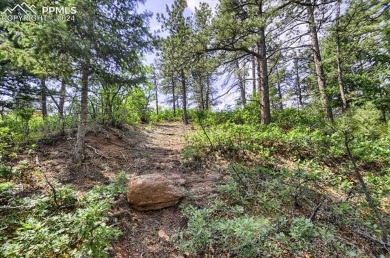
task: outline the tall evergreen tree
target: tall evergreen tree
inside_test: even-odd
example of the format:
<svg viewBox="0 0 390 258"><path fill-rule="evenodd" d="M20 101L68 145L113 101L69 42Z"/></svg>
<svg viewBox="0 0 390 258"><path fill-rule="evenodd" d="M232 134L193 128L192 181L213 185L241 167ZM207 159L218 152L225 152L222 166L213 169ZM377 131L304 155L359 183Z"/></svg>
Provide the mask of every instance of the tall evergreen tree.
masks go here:
<svg viewBox="0 0 390 258"><path fill-rule="evenodd" d="M184 11L187 6L186 0L176 0L171 7L166 7L167 16L163 14L158 14L158 19L162 24L163 30L168 32L169 36L162 40L162 54L161 58L164 65L170 67L168 68L172 73L172 82L176 87L174 76L180 79L181 88L183 115L182 119L184 124L188 124L187 103L188 105L188 80L190 73L190 69L193 58L189 53L189 41L191 34L191 30L190 21L184 17Z"/></svg>

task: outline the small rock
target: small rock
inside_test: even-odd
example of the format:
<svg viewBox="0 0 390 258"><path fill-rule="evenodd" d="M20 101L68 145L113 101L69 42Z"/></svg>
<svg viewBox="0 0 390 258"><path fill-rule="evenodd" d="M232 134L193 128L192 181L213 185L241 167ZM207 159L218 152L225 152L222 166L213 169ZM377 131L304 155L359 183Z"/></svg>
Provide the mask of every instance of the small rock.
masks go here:
<svg viewBox="0 0 390 258"><path fill-rule="evenodd" d="M131 178L127 188L127 199L130 204L135 209L140 211L157 210L164 208L169 207L176 205L183 196L182 190L178 187L171 181L161 175L157 174L151 174L147 175L143 175Z"/></svg>
<svg viewBox="0 0 390 258"><path fill-rule="evenodd" d="M160 229L158 232L158 236L166 241L169 241L169 237L165 232L164 230Z"/></svg>

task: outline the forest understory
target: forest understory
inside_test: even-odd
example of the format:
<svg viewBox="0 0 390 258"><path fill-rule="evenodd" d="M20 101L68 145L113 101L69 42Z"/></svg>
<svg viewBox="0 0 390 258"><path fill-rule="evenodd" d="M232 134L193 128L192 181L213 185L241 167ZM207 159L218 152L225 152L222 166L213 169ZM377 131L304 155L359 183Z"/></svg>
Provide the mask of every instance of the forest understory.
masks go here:
<svg viewBox="0 0 390 258"><path fill-rule="evenodd" d="M390 213L390 6L387 1L355 0L106 0L0 0L0 257L12 258L71 257L322 257L389 257Z"/></svg>
<svg viewBox="0 0 390 258"><path fill-rule="evenodd" d="M269 140L260 143L266 148L273 146L273 155L265 153L258 155L249 150L215 142L214 145L204 144L199 148L190 140L199 137L210 137L212 130L202 131L200 126L195 124L185 126L178 122L164 122L155 124L133 126L127 125L117 128L98 126L89 129L86 137L87 157L82 164L75 164L73 154L75 139L72 131L43 138L35 149L20 154L16 160L14 169L20 171L15 182L24 187L17 195L32 198L40 193L58 199L65 198L59 194L63 185L70 185L79 200L96 186L108 186L122 172L128 180L137 175L158 173L185 188L185 198L176 206L160 210L143 212L133 209L126 200L126 191L120 193L110 200L110 208L106 210L108 225L121 231L117 240L106 239L113 244L109 252L109 257L212 257L259 256L264 250L273 257L360 257L376 256L381 252L380 241L365 229L365 225L351 217L351 207L347 207L348 199L353 197L353 185L349 192L342 193L332 182L318 182L320 177L316 167L300 162L314 158L308 149L297 150L285 143ZM267 232L265 238L259 238L271 220L282 233L285 226L293 227L295 222L296 236L291 239L273 239L275 232ZM332 177L346 176L340 166L348 157L326 158L321 169L333 172ZM367 163L361 167L362 171L383 166L379 163ZM382 209L385 219L389 218L389 212ZM357 181L353 174L349 174L351 182ZM275 252L267 249L276 247L281 251ZM220 241L219 237L226 237L226 243ZM286 230L293 236L294 232L291 228ZM251 241L265 241L260 245Z"/></svg>

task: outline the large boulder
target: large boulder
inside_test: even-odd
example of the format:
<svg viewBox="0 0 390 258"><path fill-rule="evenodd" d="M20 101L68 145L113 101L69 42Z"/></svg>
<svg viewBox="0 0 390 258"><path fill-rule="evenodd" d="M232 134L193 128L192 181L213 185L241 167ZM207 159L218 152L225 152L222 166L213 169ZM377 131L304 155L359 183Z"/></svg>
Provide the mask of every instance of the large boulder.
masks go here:
<svg viewBox="0 0 390 258"><path fill-rule="evenodd" d="M127 188L127 199L131 206L137 210L141 211L156 210L176 205L183 196L183 191L170 180L161 175L157 174L149 174L147 175L143 175L131 178Z"/></svg>

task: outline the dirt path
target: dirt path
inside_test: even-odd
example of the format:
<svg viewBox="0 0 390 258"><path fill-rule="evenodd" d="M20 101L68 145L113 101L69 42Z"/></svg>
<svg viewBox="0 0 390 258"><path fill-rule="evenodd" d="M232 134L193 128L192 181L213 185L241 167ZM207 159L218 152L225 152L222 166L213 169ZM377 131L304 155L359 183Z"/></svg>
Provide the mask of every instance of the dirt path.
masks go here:
<svg viewBox="0 0 390 258"><path fill-rule="evenodd" d="M155 173L161 174L183 185L188 191L187 196L183 202L192 203L205 200L205 197L212 195L214 191L213 187L222 177L206 171L190 171L182 166L181 154L185 144L184 136L190 129L179 124L160 124L153 128L145 128L142 130L143 136L141 141L134 141L130 158L129 167L125 169L130 175L135 175ZM186 223L180 214L180 210L178 206L156 211L142 212L138 212L130 208L124 199L118 202L117 208L113 211L113 216L117 218L125 235L115 243L113 257L179 257L177 247L173 240L173 235L177 234Z"/></svg>
<svg viewBox="0 0 390 258"><path fill-rule="evenodd" d="M40 166L44 168L51 177L62 183L71 183L78 191L84 191L96 185L109 183L109 179L117 177L119 171L124 171L129 179L133 176L145 174L158 173L182 185L186 190L186 196L181 203L202 204L215 194L215 185L224 180L218 171L209 169L189 167L182 161L182 152L185 146L185 134L191 131L191 126L184 126L179 123L162 123L157 125L136 127L128 126L121 130L117 129L96 128L88 133L86 138L87 154L88 158L81 168L75 166L72 161L75 139L70 137L52 140L50 143L42 144L38 154ZM111 213L112 222L124 231L122 237L114 243L114 248L110 256L119 258L130 257L179 257L177 245L173 240L173 236L186 226L186 222L181 216L179 206L163 209L158 211L138 212L131 208L123 195L117 201Z"/></svg>

